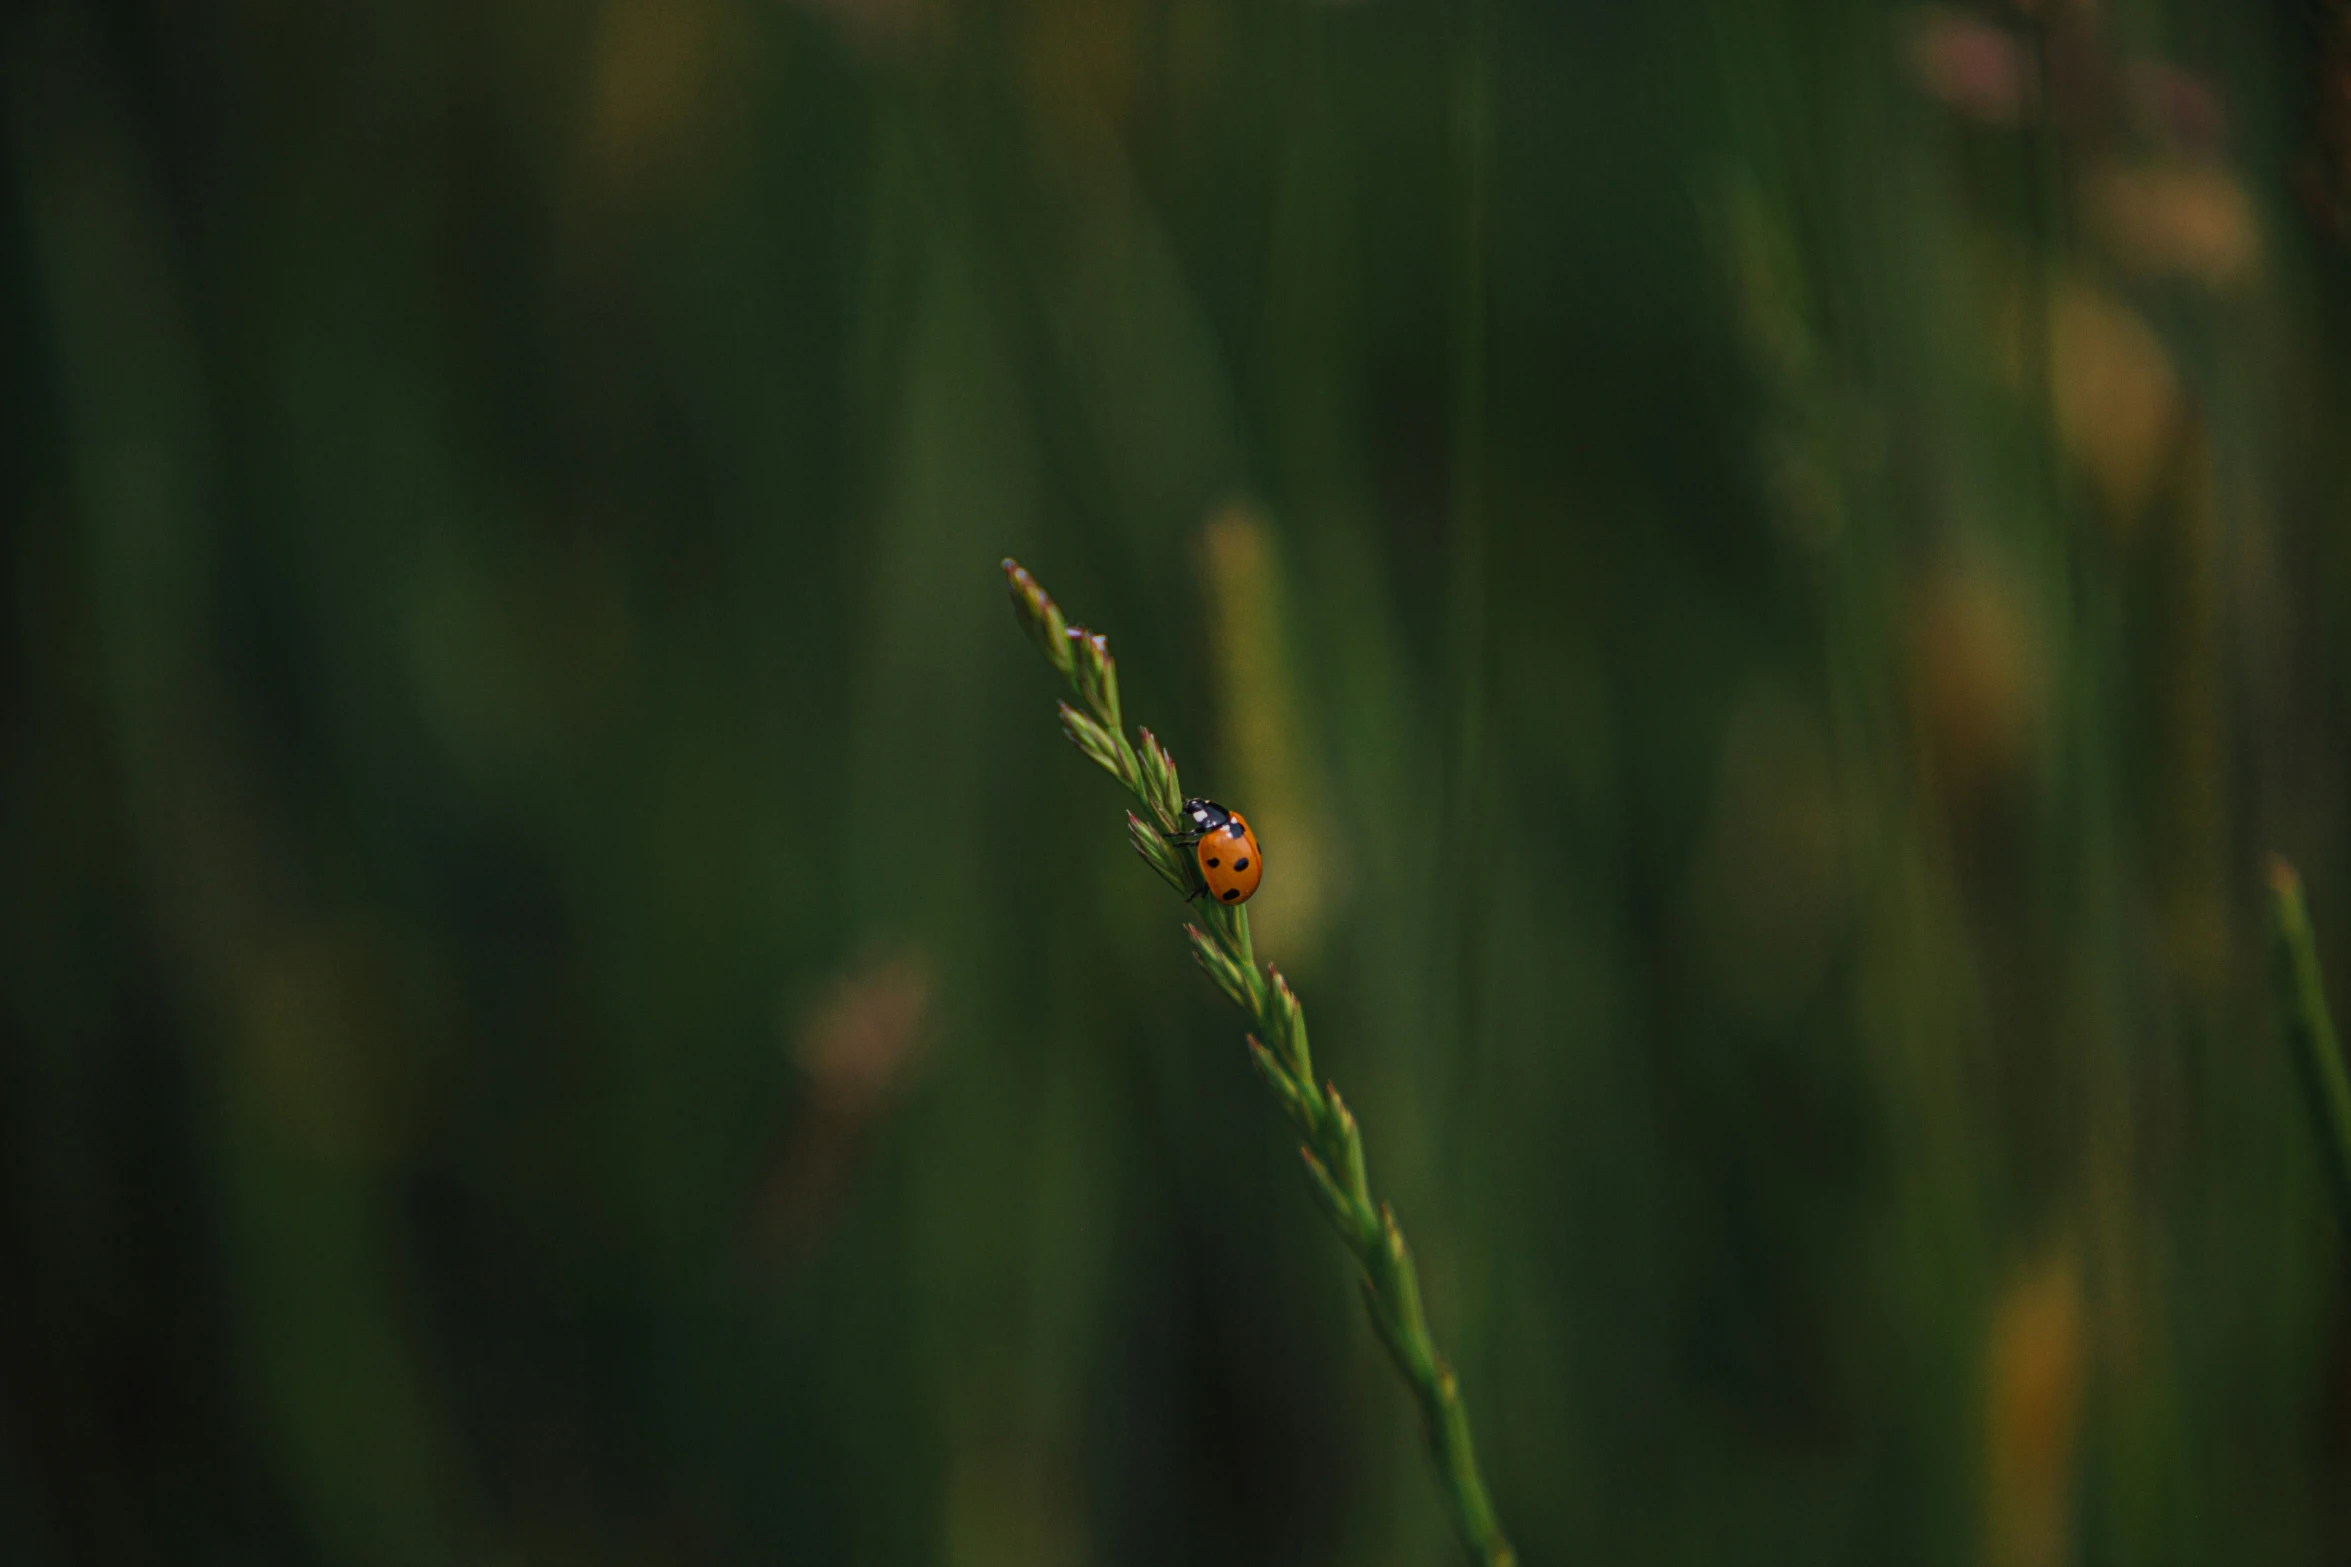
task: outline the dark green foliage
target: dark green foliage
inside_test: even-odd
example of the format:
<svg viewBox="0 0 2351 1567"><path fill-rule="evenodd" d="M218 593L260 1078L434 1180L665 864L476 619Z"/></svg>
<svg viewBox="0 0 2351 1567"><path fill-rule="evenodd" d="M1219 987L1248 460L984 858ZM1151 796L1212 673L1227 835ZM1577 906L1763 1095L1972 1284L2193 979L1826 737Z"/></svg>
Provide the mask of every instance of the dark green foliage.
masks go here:
<svg viewBox="0 0 2351 1567"><path fill-rule="evenodd" d="M1451 1524L1317 1195L1379 1262L1325 1078L1342 1083L1475 1416L1483 1476L1527 1563L2309 1564L2351 1558L2351 1314L2341 1232L2272 971L2263 854L2301 866L2316 926L2298 972L2345 980L2351 347L2344 7L2192 0L1997 3L1086 0L28 1L0 37L0 1558L12 1563L1433 1563ZM1116 670L1041 621L1036 640L1252 821L1267 861L1243 970L1275 964L1312 1000L1315 1062L1283 1007L1245 1067L1224 995L1168 952L1174 803L1166 753L1072 698L1074 742L1145 782L1124 849L1099 780L1061 751L992 574L1010 551L1117 634ZM1305 1178L1264 1114L1270 1086L1321 1169Z"/></svg>

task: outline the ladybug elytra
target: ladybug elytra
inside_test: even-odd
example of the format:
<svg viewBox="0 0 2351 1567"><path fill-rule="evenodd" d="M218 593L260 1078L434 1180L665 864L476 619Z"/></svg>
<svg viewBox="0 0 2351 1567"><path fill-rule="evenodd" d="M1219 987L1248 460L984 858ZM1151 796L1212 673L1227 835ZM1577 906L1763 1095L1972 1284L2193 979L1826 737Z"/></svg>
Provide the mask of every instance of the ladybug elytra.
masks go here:
<svg viewBox="0 0 2351 1567"><path fill-rule="evenodd" d="M1171 842L1193 849L1196 868L1209 896L1222 903L1245 903L1257 889L1262 875L1262 858L1257 841L1245 818L1204 797L1184 800L1181 811L1186 830L1168 836Z"/></svg>

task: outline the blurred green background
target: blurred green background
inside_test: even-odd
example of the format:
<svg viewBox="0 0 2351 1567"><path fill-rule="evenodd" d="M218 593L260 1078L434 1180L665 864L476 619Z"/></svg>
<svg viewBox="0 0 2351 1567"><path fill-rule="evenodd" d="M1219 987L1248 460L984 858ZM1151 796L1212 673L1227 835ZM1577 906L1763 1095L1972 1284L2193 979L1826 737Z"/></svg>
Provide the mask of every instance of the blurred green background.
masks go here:
<svg viewBox="0 0 2351 1567"><path fill-rule="evenodd" d="M2083 0L1941 8L1804 0L1616 5L1457 0L29 1L0 18L0 498L8 516L0 728L0 1559L44 1563L1434 1563L1453 1551L1410 1412L1168 896L1123 845L1118 794L1056 736L1053 680L1008 615L996 561L1010 552L1120 653L1127 710L1264 837L1258 949L1292 974L1420 1256L1437 1334L1459 1364L1497 1504L1529 1563L2307 1563L2351 1557L2351 1308L2307 1115L2265 997L2264 854L2303 866L2331 973L2351 976L2345 605L2351 598L2351 9L2301 0Z"/></svg>

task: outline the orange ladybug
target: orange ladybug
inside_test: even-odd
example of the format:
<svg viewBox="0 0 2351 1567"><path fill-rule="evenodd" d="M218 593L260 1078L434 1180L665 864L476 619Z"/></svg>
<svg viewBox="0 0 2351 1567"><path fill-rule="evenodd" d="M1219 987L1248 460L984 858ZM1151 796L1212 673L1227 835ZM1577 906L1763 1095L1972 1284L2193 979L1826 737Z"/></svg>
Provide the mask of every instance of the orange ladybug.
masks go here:
<svg viewBox="0 0 2351 1567"><path fill-rule="evenodd" d="M1221 903L1245 903L1257 890L1263 870L1260 848L1245 818L1208 799L1191 798L1184 801L1181 814L1189 830L1168 836L1172 843L1192 848L1198 873L1209 895Z"/></svg>

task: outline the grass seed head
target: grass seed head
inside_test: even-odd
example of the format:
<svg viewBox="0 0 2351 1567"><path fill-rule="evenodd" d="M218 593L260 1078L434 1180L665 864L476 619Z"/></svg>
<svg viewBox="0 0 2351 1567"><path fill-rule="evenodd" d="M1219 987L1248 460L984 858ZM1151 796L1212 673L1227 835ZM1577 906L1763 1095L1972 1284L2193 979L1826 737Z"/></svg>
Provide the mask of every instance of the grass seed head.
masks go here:
<svg viewBox="0 0 2351 1567"><path fill-rule="evenodd" d="M1067 634L1067 642L1073 650L1076 681L1095 717L1109 730L1117 733L1123 726L1115 664L1104 635L1088 632L1082 627L1070 627Z"/></svg>
<svg viewBox="0 0 2351 1567"><path fill-rule="evenodd" d="M1231 1000L1245 1011L1253 1011L1247 976L1216 939L1197 927L1187 924L1184 928L1196 959Z"/></svg>
<svg viewBox="0 0 2351 1567"><path fill-rule="evenodd" d="M1117 747L1110 733L1101 725L1065 702L1058 706L1064 733L1079 750L1115 777L1121 776Z"/></svg>
<svg viewBox="0 0 2351 1567"><path fill-rule="evenodd" d="M1142 764L1144 784L1149 797L1149 803L1163 830L1174 831L1178 827L1182 797L1176 767L1168 753L1148 728L1140 728L1138 732L1143 744Z"/></svg>
<svg viewBox="0 0 2351 1567"><path fill-rule="evenodd" d="M1073 671L1073 659L1062 614L1053 600L1017 562L1007 556L1002 563L1013 608L1024 629L1058 671L1068 677Z"/></svg>
<svg viewBox="0 0 2351 1567"><path fill-rule="evenodd" d="M1131 844L1139 855L1180 895L1190 896L1193 892L1176 850L1161 835L1158 830L1130 812L1127 817Z"/></svg>

